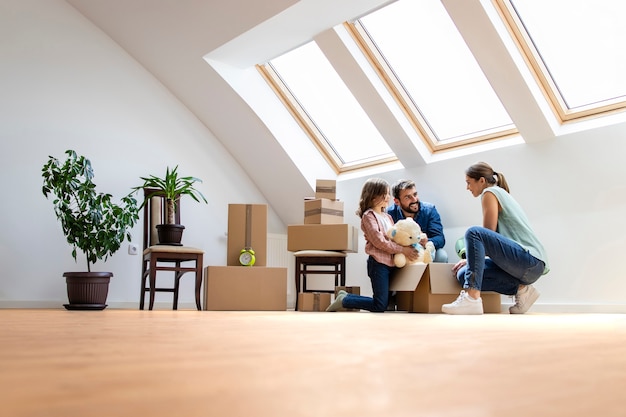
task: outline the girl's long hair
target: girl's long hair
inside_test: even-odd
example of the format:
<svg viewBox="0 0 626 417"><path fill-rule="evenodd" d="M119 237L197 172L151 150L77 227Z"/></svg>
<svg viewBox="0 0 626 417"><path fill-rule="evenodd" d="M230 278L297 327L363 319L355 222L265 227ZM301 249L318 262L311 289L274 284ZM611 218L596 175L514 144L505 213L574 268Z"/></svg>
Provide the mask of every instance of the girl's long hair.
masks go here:
<svg viewBox="0 0 626 417"><path fill-rule="evenodd" d="M379 178L369 178L364 184L362 188L360 200L358 209L356 210L356 214L360 217L362 217L364 212L368 210L372 205L377 198L384 195L389 192L389 184L386 180Z"/></svg>

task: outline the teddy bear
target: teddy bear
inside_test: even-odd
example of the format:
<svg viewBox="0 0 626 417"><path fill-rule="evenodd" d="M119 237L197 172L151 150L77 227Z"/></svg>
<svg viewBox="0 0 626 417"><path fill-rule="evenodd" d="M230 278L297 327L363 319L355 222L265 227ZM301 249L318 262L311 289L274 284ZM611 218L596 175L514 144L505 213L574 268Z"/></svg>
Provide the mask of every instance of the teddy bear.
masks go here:
<svg viewBox="0 0 626 417"><path fill-rule="evenodd" d="M421 229L418 223L411 219L401 219L392 226L387 232L387 234L391 240L403 246L413 246L418 250L419 256L417 260L409 263L431 263L434 257L435 249L433 242L428 241L425 248L418 242L427 235L421 232ZM404 254L400 253L394 255L394 264L400 268L407 264L407 260Z"/></svg>

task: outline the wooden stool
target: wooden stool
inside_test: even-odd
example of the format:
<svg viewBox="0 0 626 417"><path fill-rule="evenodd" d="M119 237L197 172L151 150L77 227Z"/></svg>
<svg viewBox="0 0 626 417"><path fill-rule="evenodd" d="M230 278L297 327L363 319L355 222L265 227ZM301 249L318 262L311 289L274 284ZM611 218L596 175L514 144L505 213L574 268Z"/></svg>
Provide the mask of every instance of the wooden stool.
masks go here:
<svg viewBox="0 0 626 417"><path fill-rule="evenodd" d="M303 250L294 253L295 259L296 307L297 311L298 296L302 287L302 292L323 292L334 293L336 286L345 286L346 277L345 272L346 253L337 251L311 250ZM316 275L334 275L334 285L332 289L326 290L307 290L307 274ZM314 269L309 269L309 267L317 267Z"/></svg>

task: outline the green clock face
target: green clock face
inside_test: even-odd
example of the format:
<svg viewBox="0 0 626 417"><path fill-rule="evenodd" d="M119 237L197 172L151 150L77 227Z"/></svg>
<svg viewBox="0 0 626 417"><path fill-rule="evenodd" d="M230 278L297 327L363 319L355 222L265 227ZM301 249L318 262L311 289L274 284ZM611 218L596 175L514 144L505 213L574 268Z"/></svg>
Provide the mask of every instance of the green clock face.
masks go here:
<svg viewBox="0 0 626 417"><path fill-rule="evenodd" d="M241 265L246 266L253 266L255 262L255 252L251 249L247 248L242 250L239 257L239 261Z"/></svg>

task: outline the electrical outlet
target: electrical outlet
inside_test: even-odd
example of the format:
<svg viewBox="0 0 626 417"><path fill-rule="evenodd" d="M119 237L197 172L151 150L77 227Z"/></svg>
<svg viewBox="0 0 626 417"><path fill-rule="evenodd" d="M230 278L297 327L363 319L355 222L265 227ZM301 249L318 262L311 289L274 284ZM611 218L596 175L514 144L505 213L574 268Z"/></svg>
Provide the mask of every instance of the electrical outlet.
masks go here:
<svg viewBox="0 0 626 417"><path fill-rule="evenodd" d="M128 254L131 255L137 255L138 253L138 247L136 244L130 243L128 249Z"/></svg>

